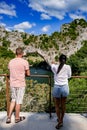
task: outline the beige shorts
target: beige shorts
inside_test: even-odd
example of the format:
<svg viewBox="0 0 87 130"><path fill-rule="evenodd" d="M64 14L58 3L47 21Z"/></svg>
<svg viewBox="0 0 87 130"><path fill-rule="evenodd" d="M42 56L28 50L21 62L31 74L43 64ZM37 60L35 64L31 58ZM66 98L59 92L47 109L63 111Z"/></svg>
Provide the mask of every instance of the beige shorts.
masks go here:
<svg viewBox="0 0 87 130"><path fill-rule="evenodd" d="M22 104L25 91L25 87L18 88L14 87L11 87L11 98L12 100L10 101L15 101L17 105L18 104Z"/></svg>

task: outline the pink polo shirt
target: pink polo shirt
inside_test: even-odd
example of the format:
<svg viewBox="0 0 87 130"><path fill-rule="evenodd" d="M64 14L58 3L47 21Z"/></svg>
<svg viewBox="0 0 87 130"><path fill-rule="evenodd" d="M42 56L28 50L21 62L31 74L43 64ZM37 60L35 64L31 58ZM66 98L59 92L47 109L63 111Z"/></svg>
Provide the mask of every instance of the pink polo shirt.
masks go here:
<svg viewBox="0 0 87 130"><path fill-rule="evenodd" d="M26 86L25 79L25 70L28 70L29 68L29 66L28 61L27 61L22 58L15 58L11 60L8 65L8 68L10 72L10 86L13 87L25 87Z"/></svg>

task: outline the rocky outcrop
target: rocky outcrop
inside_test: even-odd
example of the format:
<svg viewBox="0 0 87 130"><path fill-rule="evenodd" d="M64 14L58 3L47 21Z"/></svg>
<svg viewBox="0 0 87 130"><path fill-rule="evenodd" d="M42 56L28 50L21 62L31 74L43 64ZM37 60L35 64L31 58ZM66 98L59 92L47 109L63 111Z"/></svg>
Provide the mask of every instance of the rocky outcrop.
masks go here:
<svg viewBox="0 0 87 130"><path fill-rule="evenodd" d="M33 53L37 52L43 59L48 61L49 63L54 60L56 56L57 56L61 53L63 53L67 55L68 57L76 52L83 46L82 42L85 40L87 40L87 27L83 27L83 26L78 23L80 23L79 20L75 20L74 24L76 25L76 31L75 29L76 34L78 34L76 38L73 41L70 37L70 35L65 35L70 32L69 31L69 30L71 23L69 24L64 24L61 29L62 40L61 41L58 37L56 38L55 39L56 43L59 47L59 49L54 48L54 46L47 51L48 50L44 50L39 47L39 42L41 42L41 39L40 41L38 40L34 42L38 43L38 47L35 46L35 43L29 44L30 45L25 45L23 40L22 33L16 31L8 32L6 31L4 27L0 27L0 45L2 45L3 38L4 38L9 41L10 41L10 46L7 48L10 49L14 52L17 47L20 46L24 48L25 54L29 53ZM31 34L27 34L27 37L31 36L29 35ZM38 37L40 37L39 35ZM49 35L48 37L50 37Z"/></svg>

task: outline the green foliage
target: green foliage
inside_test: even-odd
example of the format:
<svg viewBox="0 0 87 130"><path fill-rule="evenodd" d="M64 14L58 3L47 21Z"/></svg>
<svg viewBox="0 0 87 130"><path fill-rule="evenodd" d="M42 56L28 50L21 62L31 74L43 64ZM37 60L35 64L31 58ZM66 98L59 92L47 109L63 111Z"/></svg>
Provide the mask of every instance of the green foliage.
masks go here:
<svg viewBox="0 0 87 130"><path fill-rule="evenodd" d="M55 55L55 59L57 62L59 57L57 55L56 57Z"/></svg>
<svg viewBox="0 0 87 130"><path fill-rule="evenodd" d="M86 112L87 108L87 80L83 78L82 79L78 78L72 78L69 83L70 89L70 93L68 97L67 103L67 107L65 108L67 108L67 112L75 112L73 113L78 112Z"/></svg>
<svg viewBox="0 0 87 130"><path fill-rule="evenodd" d="M5 85L1 83L0 84L0 111L6 111L6 90L3 86ZM1 87L2 87L2 88L1 89Z"/></svg>
<svg viewBox="0 0 87 130"><path fill-rule="evenodd" d="M50 100L49 98L50 86L48 84L44 83L40 83L36 80L34 80L30 77L26 79L27 87L26 86L26 91L24 97L24 101L22 107L22 111L35 112L49 112L49 104ZM66 112L74 112L72 113L81 112L86 112L87 110L87 80L83 78L79 79L81 78L71 78L69 81L70 94L69 95L67 99L66 106ZM1 83L0 86L3 86L1 90L0 91L0 110L3 110L3 112L6 108L6 102L5 89L7 88L3 87L6 85ZM51 102L51 108L54 108L54 104L52 99ZM52 110L53 113L54 111L54 109L50 109Z"/></svg>
<svg viewBox="0 0 87 130"><path fill-rule="evenodd" d="M59 38L60 37L60 33L59 32L56 32L52 33L51 37L54 38Z"/></svg>
<svg viewBox="0 0 87 130"><path fill-rule="evenodd" d="M14 54L9 48L9 51L6 47L0 46L0 57L7 58L8 57L9 58L13 58L15 55Z"/></svg>
<svg viewBox="0 0 87 130"><path fill-rule="evenodd" d="M79 57L78 57L74 55L73 55L69 58L68 63L70 66L71 66L73 75L79 75L80 73L80 62Z"/></svg>
<svg viewBox="0 0 87 130"><path fill-rule="evenodd" d="M41 36L40 39L41 40L40 44L40 48L43 50L47 50L48 52L49 46L49 37L45 35L43 36Z"/></svg>
<svg viewBox="0 0 87 130"><path fill-rule="evenodd" d="M11 43L9 40L6 40L6 37L3 37L2 44L4 47L9 47Z"/></svg>
<svg viewBox="0 0 87 130"><path fill-rule="evenodd" d="M53 35L48 37L47 35L43 36L40 37L41 42L40 43L40 48L43 50L47 50L48 52L49 49L54 47L56 50L59 50L59 46L58 46L57 42L56 42L58 37L56 37L57 33L56 31L54 34L51 34Z"/></svg>
<svg viewBox="0 0 87 130"><path fill-rule="evenodd" d="M30 39L24 39L24 41L23 41L25 45L29 45L30 41Z"/></svg>
<svg viewBox="0 0 87 130"><path fill-rule="evenodd" d="M11 59L15 57L15 54L10 50L6 50L8 49L2 46L0 46L0 74L4 74L8 73L8 63L10 60Z"/></svg>
<svg viewBox="0 0 87 130"><path fill-rule="evenodd" d="M26 45L33 44L31 43L35 44L38 38L37 36L31 35L27 37L27 35L28 34L24 33L20 36L22 36L24 44Z"/></svg>
<svg viewBox="0 0 87 130"><path fill-rule="evenodd" d="M24 40L25 39L27 38L27 34L26 33L22 33L21 36Z"/></svg>
<svg viewBox="0 0 87 130"><path fill-rule="evenodd" d="M63 36L66 36L64 37L68 36L72 39L70 40L75 40L79 34L79 33L76 28L77 28L78 24L79 25L84 28L87 27L87 22L83 19L78 20L80 19L78 19L76 19L70 23L68 28L65 27L64 29Z"/></svg>
<svg viewBox="0 0 87 130"><path fill-rule="evenodd" d="M71 37L71 40L75 40L77 36L76 32L76 28L77 24L76 26L75 22L72 22L69 27L67 32L64 33L66 37L67 36Z"/></svg>
<svg viewBox="0 0 87 130"><path fill-rule="evenodd" d="M73 75L80 75L81 72L87 72L87 41L83 41L83 45L84 44L80 50L78 51L77 52L77 53L71 56L70 57L68 60L68 64L70 64L72 68Z"/></svg>
<svg viewBox="0 0 87 130"><path fill-rule="evenodd" d="M38 112L42 112L47 111L48 108L49 110L49 85L48 85L44 83L39 83L35 80L31 80L33 79L29 80L28 78L27 82L27 86L24 99L24 102L22 106L22 111L27 111Z"/></svg>
<svg viewBox="0 0 87 130"><path fill-rule="evenodd" d="M4 60L3 56L1 59L0 57L0 74L8 74L9 73L8 68L8 64L10 60L10 58L5 58Z"/></svg>
<svg viewBox="0 0 87 130"><path fill-rule="evenodd" d="M87 41L83 41L83 45L79 51L78 51L76 55L82 59L86 57L87 57Z"/></svg>
<svg viewBox="0 0 87 130"><path fill-rule="evenodd" d="M84 19L80 19L79 24L81 26L84 28L87 27L87 23Z"/></svg>

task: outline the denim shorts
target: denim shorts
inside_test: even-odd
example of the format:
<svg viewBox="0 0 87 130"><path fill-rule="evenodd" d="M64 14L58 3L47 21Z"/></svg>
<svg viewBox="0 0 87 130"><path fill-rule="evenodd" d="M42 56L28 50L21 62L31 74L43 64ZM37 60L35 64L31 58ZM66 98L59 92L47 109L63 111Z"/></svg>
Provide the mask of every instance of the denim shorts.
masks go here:
<svg viewBox="0 0 87 130"><path fill-rule="evenodd" d="M53 91L52 92L52 96L58 98L60 98L62 96L63 97L67 97L69 94L69 86L67 85L54 85Z"/></svg>

